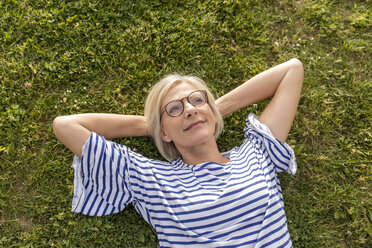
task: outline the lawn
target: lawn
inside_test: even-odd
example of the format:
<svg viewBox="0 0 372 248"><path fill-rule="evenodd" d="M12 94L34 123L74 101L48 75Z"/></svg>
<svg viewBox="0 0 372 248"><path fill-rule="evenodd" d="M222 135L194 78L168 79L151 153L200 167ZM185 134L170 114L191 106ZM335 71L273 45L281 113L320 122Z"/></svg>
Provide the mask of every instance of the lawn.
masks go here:
<svg viewBox="0 0 372 248"><path fill-rule="evenodd" d="M156 233L131 207L118 214L102 217L90 217L71 213L73 170L71 166L73 155L55 137L52 130L53 119L60 115L91 112L103 112L127 114L143 114L144 100L150 87L166 74L173 72L197 75L205 80L216 96L221 96L261 71L294 57L302 61L305 71L304 87L297 115L287 142L295 149L299 170L295 176L280 175L289 227L294 247L372 247L372 132L371 128L372 118L372 7L370 1L326 0L311 0L183 1L100 1L1 0L0 6L0 247L158 247ZM251 112L258 114L263 110L267 100L244 108L225 119L225 130L218 143L222 151L241 143L245 116ZM161 158L149 137L114 140L150 157Z"/></svg>

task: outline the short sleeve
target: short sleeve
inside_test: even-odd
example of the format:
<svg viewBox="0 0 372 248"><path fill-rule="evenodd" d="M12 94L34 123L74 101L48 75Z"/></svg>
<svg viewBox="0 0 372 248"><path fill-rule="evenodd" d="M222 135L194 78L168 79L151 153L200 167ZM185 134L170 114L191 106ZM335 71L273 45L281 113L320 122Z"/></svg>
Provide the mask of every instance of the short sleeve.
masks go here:
<svg viewBox="0 0 372 248"><path fill-rule="evenodd" d="M244 133L245 138L254 137L262 140L271 160L274 164L277 172L286 172L291 174L295 174L297 170L297 165L294 152L292 148L286 143L283 143L274 137L269 128L265 125L259 122L256 115L251 113L246 119Z"/></svg>
<svg viewBox="0 0 372 248"><path fill-rule="evenodd" d="M72 206L72 211L93 216L101 216L116 213L121 211L134 199L130 189L128 170L128 160L127 156L128 150L126 147L107 140L93 132L92 132L89 138L84 145L82 149L82 158L75 156L73 162L73 166L75 170L74 175L74 192Z"/></svg>

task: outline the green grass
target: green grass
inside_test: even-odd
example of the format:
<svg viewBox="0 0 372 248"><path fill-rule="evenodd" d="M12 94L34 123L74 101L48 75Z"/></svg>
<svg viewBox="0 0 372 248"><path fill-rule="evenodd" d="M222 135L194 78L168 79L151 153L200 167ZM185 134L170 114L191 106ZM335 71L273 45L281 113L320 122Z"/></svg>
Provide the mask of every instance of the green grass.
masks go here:
<svg viewBox="0 0 372 248"><path fill-rule="evenodd" d="M132 1L89 1L3 0L0 4L0 236L0 247L157 247L156 234L131 207L116 215L94 218L71 213L73 171L70 166L73 156L55 137L52 131L52 120L59 115L87 112L105 112L142 115L146 93L159 78L170 72L190 73L203 77L217 96L222 95L261 71L293 57L299 58L305 67L305 83L299 109L287 143L295 149L299 170L296 176L280 175L291 236L295 247L371 247L372 193L371 125L372 121L371 40L371 1L324 0L276 1L272 0L226 1ZM241 110L225 119L226 130L218 142L222 151L241 143L244 119L249 112L261 113L266 102L261 102ZM116 140L150 157L161 158L149 138L131 138Z"/></svg>

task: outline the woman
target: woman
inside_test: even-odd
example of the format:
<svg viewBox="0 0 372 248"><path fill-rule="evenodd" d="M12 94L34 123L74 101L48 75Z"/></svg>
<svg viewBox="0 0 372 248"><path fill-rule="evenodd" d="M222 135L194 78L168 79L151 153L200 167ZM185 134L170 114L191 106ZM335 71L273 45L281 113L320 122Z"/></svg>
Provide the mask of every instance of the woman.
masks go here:
<svg viewBox="0 0 372 248"><path fill-rule="evenodd" d="M120 212L131 202L144 219L156 230L161 247L292 247L287 227L282 196L277 172L285 171L294 174L297 168L293 151L285 142L296 112L303 82L303 70L301 62L295 58L259 74L215 101L207 88L201 80L195 77L172 75L166 77L153 87L146 100L145 117L108 114L86 114L58 117L54 121L54 131L59 140L75 154L73 165L75 169L73 211L89 215L99 216ZM222 116L226 116L243 107L269 97L273 97L258 119L252 113L247 117L242 145L224 153L218 151L216 139L222 129ZM119 137L142 136L152 135L160 152L169 162L150 159L134 152L124 146L107 140Z"/></svg>

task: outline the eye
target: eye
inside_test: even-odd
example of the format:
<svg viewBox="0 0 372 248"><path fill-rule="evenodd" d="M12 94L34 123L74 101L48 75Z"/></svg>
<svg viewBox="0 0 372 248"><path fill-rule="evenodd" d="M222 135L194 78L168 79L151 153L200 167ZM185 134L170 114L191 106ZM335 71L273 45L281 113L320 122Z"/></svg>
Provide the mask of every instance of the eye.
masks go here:
<svg viewBox="0 0 372 248"><path fill-rule="evenodd" d="M205 100L201 97L198 97L193 100L195 102L202 102Z"/></svg>
<svg viewBox="0 0 372 248"><path fill-rule="evenodd" d="M182 110L182 104L178 102L174 103L168 105L166 111L167 109L168 114L172 115L176 115L180 113Z"/></svg>
<svg viewBox="0 0 372 248"><path fill-rule="evenodd" d="M196 93L193 95L191 95L190 99L190 103L194 105L201 105L205 103L205 99L200 93Z"/></svg>

